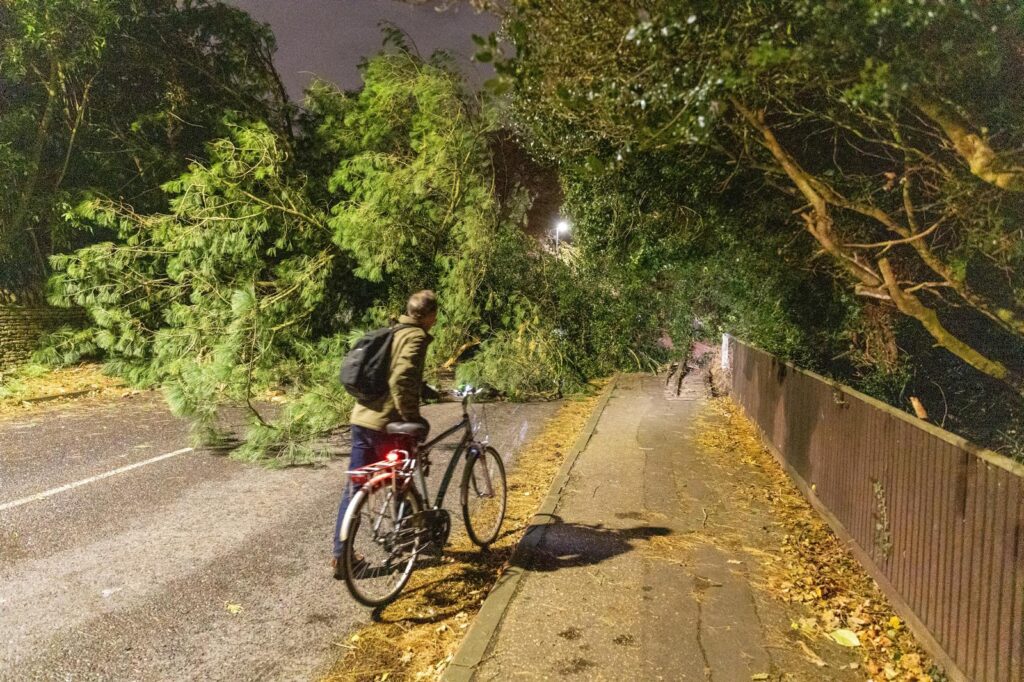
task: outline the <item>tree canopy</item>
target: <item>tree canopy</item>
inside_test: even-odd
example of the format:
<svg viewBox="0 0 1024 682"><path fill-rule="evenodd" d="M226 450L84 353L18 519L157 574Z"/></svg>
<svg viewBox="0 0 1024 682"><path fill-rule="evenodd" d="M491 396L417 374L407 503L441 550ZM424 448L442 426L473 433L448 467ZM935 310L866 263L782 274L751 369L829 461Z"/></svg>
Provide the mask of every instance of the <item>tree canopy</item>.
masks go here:
<svg viewBox="0 0 1024 682"><path fill-rule="evenodd" d="M98 0L94 2L11 0L0 6L0 185L5 195L0 203L0 287L39 289L49 273L48 256L91 241L89 234L65 230L62 217L86 192L123 199L142 211L163 208L159 185L181 173L192 159L202 158L206 143L224 133L223 121L228 113L268 120L279 131L289 131L291 111L271 61L275 43L270 30L239 10L209 0Z"/></svg>
<svg viewBox="0 0 1024 682"><path fill-rule="evenodd" d="M253 420L242 455L283 454L282 462L308 458L310 440L344 422L348 403L333 374L350 340L398 312L410 290L435 288L443 302L430 371L448 370L468 348L476 355L456 365L461 380L490 383L510 397L559 394L618 369L653 369L685 352L692 338L725 330L903 407L915 395L959 432L1010 453L1024 453L1019 427L1024 411L1024 237L1023 8L1015 1L945 3L659 0L603 2L520 0L493 6L505 16L501 34L476 38L481 61L494 61L499 75L482 94L469 92L446 56L416 57L397 30L386 30L385 52L363 64L364 86L354 93L316 82L301 107L288 103L272 65L273 39L268 28L213 0L102 0L77 13L78 4L16 2L0 7L0 171L10 198L0 209L0 287L50 280L52 301L86 308L93 326L56 335L47 356L58 363L101 353L111 370L138 383L163 385L175 410L194 418L199 436L216 441L223 407L242 404ZM538 192L561 198L575 228L571 245L557 250L529 233L528 217ZM258 397L269 387L284 387L289 398L278 415L257 408ZM541 186L551 175L526 171L539 165L557 172L559 188Z"/></svg>
<svg viewBox="0 0 1024 682"><path fill-rule="evenodd" d="M515 55L499 63L500 87L513 93L516 127L537 153L559 165L569 182L589 186L606 177L656 165L673 167L645 192L627 191L622 200L649 217L649 196L660 192L700 218L673 220L679 233L710 222L715 235L697 254L713 262L737 249L758 254L746 261L739 253L732 272L721 270L706 284L725 293L711 304L753 321L770 319L772 305L785 309L774 331L753 339L779 352L795 353L783 330L795 314L804 352L898 401L915 364L948 396L959 393L954 412L973 404L987 391L1019 408L1024 387L1024 301L1022 213L1022 31L1024 12L1019 2L899 3L881 0L829 4L804 0L704 2L515 2L506 10L505 33ZM767 269L806 295L784 301L785 286L751 307L727 294L757 269ZM848 314L816 318L798 311L820 307L822 271L840 287L826 297ZM833 341L814 350L815 326ZM990 417L1005 425L1006 409L993 404ZM621 212L602 232L615 223L637 225ZM571 211L590 212L590 201L573 203Z"/></svg>
<svg viewBox="0 0 1024 682"><path fill-rule="evenodd" d="M77 224L115 233L117 238L53 258L52 300L86 307L94 326L56 338L51 352L66 361L97 348L105 354L112 370L137 382L162 384L175 411L195 419L198 435L206 442L219 440L218 416L225 405L247 405L254 424L240 455L282 454L285 462L308 457L310 440L345 422L350 401L337 383L337 366L351 338L397 314L411 290L435 288L442 302L433 367L470 345L493 338L499 357L489 348L459 370L475 380L486 380L510 392L557 391L564 380L559 346L545 311L555 304L541 284L564 265L532 247L521 228L529 200L521 191L497 198L490 142L494 124L442 59L429 63L402 49L367 61L363 89L348 94L322 82L313 86L292 140L264 122L225 123L230 135L208 143L204 161L194 161L185 174L161 185L169 210L145 213L121 200L96 196L75 210ZM283 415L273 423L253 405L255 395L271 386L286 386L291 394Z"/></svg>

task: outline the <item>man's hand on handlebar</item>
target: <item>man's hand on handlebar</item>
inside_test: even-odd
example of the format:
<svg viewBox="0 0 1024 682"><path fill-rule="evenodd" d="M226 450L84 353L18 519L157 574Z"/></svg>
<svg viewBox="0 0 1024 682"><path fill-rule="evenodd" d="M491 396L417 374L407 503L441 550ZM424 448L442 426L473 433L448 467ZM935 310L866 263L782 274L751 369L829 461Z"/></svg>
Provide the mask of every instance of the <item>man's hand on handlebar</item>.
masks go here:
<svg viewBox="0 0 1024 682"><path fill-rule="evenodd" d="M423 402L426 403L440 402L442 400L442 396L436 388L426 383L423 383L421 397Z"/></svg>

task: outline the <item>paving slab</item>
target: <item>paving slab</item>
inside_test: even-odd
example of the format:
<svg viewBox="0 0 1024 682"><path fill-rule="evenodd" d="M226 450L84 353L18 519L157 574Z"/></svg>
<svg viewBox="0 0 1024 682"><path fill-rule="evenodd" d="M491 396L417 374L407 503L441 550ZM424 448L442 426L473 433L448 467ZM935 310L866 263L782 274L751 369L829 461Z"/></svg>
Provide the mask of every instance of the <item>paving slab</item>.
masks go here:
<svg viewBox="0 0 1024 682"><path fill-rule="evenodd" d="M475 624L447 674L447 680L568 679L607 680L858 680L857 671L841 668L859 657L830 644L817 644L817 653L832 664L824 671L804 655L790 624L807 613L764 592L759 553L780 546L783 531L765 506L749 498L751 468L725 466L702 451L695 438L699 418L715 419L699 372L691 372L678 389L666 390L665 378L648 375L621 375L579 452L568 464L567 481L553 489L549 512L536 518L513 560L514 590L495 590L485 603L480 618L485 625Z"/></svg>

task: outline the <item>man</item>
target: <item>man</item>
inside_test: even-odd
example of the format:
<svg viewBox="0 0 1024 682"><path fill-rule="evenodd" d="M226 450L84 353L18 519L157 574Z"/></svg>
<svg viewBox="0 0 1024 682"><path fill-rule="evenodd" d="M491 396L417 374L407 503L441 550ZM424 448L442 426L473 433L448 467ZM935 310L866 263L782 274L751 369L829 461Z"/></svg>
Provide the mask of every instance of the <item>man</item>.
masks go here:
<svg viewBox="0 0 1024 682"><path fill-rule="evenodd" d="M437 300L433 291L424 290L413 294L407 302L406 314L399 317L398 324L405 325L393 334L391 346L389 380L389 392L374 403L356 403L351 416L351 453L349 469L357 469L379 459L378 449L386 438L385 427L392 422L423 422L419 409L423 386L423 371L427 349L433 338L428 334L437 319ZM351 497L351 486L346 484L339 508L334 535L333 557L334 579L343 579L339 561L343 548L340 538L341 525Z"/></svg>

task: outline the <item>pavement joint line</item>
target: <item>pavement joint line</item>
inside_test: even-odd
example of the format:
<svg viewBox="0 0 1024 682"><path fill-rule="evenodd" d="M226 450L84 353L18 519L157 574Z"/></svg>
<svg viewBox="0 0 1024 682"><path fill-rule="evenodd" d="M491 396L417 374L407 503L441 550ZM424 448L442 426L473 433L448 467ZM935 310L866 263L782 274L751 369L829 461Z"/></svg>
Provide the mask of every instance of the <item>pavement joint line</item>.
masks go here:
<svg viewBox="0 0 1024 682"><path fill-rule="evenodd" d="M578 458L590 443L599 421L618 384L619 378L617 374L612 379L551 484L546 498L531 519L531 523L513 551L508 567L490 591L455 655L441 677L443 682L468 682L473 679L477 667L483 660L523 577L529 572L525 569L512 563L525 550L539 545L545 533L545 529L560 500Z"/></svg>
<svg viewBox="0 0 1024 682"><path fill-rule="evenodd" d="M44 499L60 493L122 473L150 464L194 451L194 447L186 447L145 460L127 465L84 479L8 502L0 504L0 512L21 506L28 503Z"/></svg>

